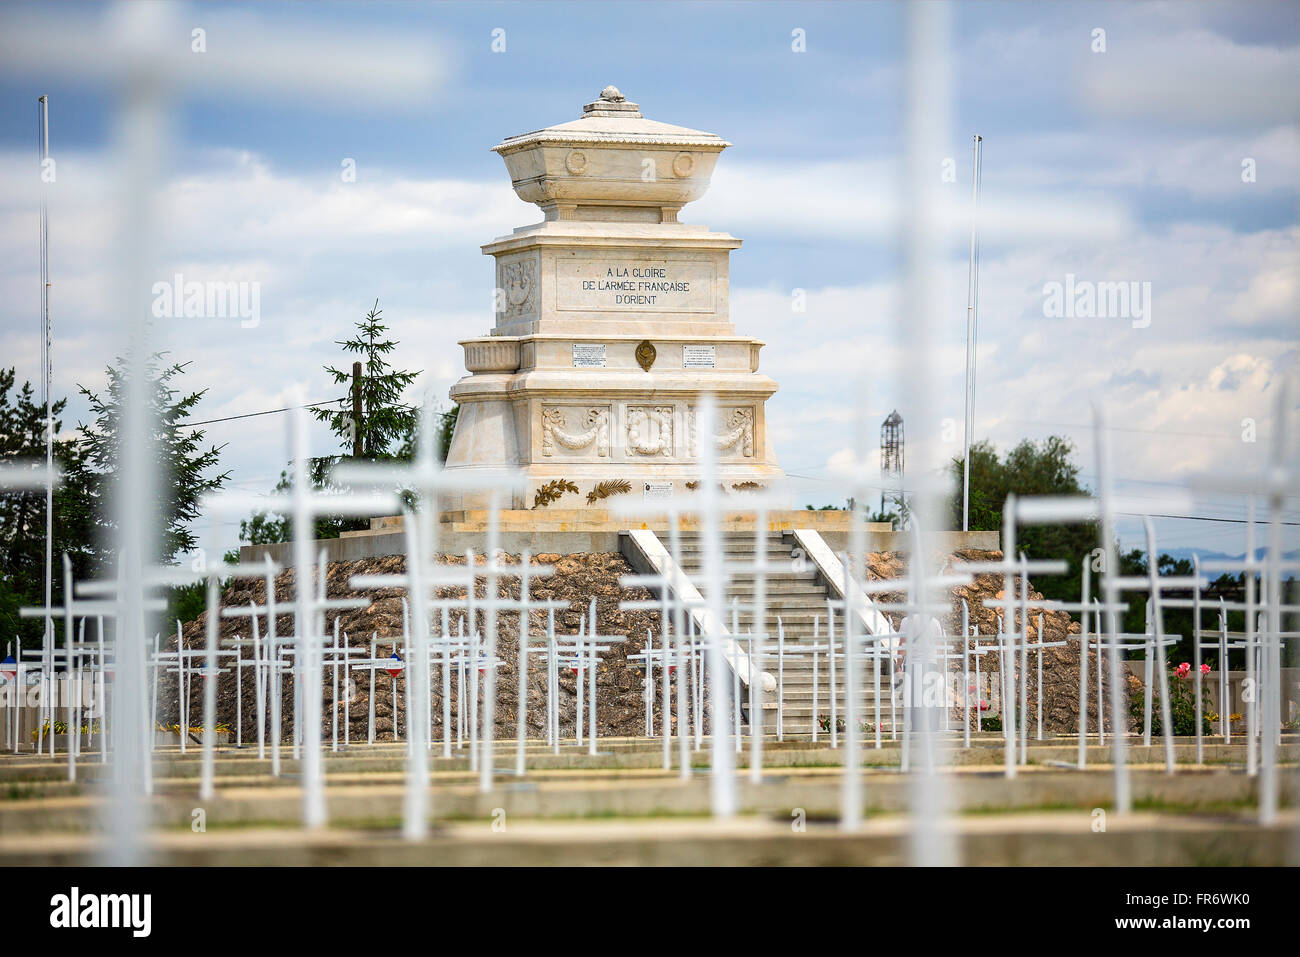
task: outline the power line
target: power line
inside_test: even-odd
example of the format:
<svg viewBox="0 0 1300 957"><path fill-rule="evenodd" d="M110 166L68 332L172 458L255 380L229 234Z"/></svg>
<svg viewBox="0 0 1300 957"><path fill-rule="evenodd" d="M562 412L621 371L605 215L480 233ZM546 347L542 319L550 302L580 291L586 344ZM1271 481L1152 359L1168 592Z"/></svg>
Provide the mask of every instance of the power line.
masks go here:
<svg viewBox="0 0 1300 957"><path fill-rule="evenodd" d="M1240 524L1248 524L1248 519L1206 517L1206 516L1179 515L1152 513L1126 512L1118 512L1117 514L1134 517L1145 517L1171 519ZM1300 522L1281 521L1277 524L1289 526L1300 526ZM1254 524L1261 526L1267 526L1272 522L1256 520Z"/></svg>
<svg viewBox="0 0 1300 957"><path fill-rule="evenodd" d="M192 427L272 414L282 413L299 409L309 409L344 401L344 399L337 399L333 400L324 400L312 404L274 409L200 421L180 423L178 427Z"/></svg>
<svg viewBox="0 0 1300 957"><path fill-rule="evenodd" d="M327 400L305 405L279 408L191 422L178 423L176 428L189 428L273 414L277 414L302 409L310 409L329 405L334 403L348 401L345 397L339 399ZM76 443L89 441L88 437L71 437L65 441ZM401 403L394 403L396 406L410 410L417 410L421 407L408 405ZM454 413L436 411L433 413L445 419Z"/></svg>
<svg viewBox="0 0 1300 957"><path fill-rule="evenodd" d="M1106 426L1106 432L1209 438L1228 438L1239 434L1239 430L1226 430L1222 432L1199 432L1158 429L1143 429ZM1078 423L1056 423L1031 420L1005 419L1000 420L1007 423L1045 428L1056 428L1091 432L1095 429L1092 424Z"/></svg>
<svg viewBox="0 0 1300 957"><path fill-rule="evenodd" d="M348 396L333 400L327 400L307 405L268 410L195 422L182 423L177 427L194 427L202 425L217 423L258 416L281 413L301 409L315 408L335 403L348 401ZM394 406L417 412L421 407L400 403L393 403ZM453 413L436 411L433 413L446 419Z"/></svg>

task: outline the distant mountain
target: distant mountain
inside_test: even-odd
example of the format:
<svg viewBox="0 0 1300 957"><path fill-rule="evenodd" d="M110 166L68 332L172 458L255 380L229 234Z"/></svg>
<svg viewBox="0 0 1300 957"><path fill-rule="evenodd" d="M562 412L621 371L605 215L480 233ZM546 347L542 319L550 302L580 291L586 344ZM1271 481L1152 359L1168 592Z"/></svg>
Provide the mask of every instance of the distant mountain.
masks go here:
<svg viewBox="0 0 1300 957"><path fill-rule="evenodd" d="M1244 553L1233 555L1213 550L1194 548L1176 548L1174 549L1161 549L1161 554L1167 554L1177 560L1182 559L1190 561L1194 556L1198 556L1202 563L1210 561L1235 561L1244 559ZM1292 550L1283 553L1284 560L1293 560L1300 557L1300 550ZM1267 554L1267 548L1261 547L1258 551L1258 555L1262 557Z"/></svg>

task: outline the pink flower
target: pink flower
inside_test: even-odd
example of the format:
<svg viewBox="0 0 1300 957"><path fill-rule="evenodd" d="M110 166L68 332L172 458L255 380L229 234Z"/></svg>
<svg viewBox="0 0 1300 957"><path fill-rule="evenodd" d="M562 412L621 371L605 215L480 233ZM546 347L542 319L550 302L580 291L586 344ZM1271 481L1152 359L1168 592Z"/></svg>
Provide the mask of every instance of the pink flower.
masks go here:
<svg viewBox="0 0 1300 957"><path fill-rule="evenodd" d="M1202 674L1209 674L1211 670L1209 664L1203 664L1199 667Z"/></svg>
<svg viewBox="0 0 1300 957"><path fill-rule="evenodd" d="M1175 674L1180 678L1186 677L1190 671L1190 664L1184 662L1177 667Z"/></svg>
<svg viewBox="0 0 1300 957"><path fill-rule="evenodd" d="M989 704L985 699L981 699L978 705L978 709L982 711L989 709Z"/></svg>

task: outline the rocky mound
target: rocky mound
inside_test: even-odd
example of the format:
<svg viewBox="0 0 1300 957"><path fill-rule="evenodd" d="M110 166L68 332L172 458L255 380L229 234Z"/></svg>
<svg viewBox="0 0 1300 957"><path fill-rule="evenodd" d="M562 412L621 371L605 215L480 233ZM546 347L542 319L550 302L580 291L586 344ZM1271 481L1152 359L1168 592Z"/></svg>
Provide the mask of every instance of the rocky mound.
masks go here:
<svg viewBox="0 0 1300 957"><path fill-rule="evenodd" d="M553 599L568 602L568 609L556 613L556 635L575 636L592 597L596 599L597 634L622 636L626 640L605 654L597 676L597 716L600 735L642 734L644 730L643 678L626 656L643 651L647 633L659 634L659 613L652 611L622 611L619 602L652 597L643 589L624 589L618 579L634 571L619 554L577 554L568 556L542 555L532 558L532 565L553 564L552 576L530 580L530 597L535 600ZM327 612L326 633L333 634L335 617L348 645L369 656L372 638L380 639L381 656L393 650L382 641L402 636L404 588L353 590L349 581L358 574L400 574L406 569L403 555L328 564L325 592L329 598L365 597L371 601L367 607ZM353 695L347 705L352 739L366 739L371 692L375 693L376 737L380 741L393 735L393 679L382 670L373 677L370 671L355 670ZM500 737L514 736L517 714L519 614L502 612L498 617L497 655L504 663L498 670L497 732ZM532 737L545 733L545 676L534 659L529 666L527 723ZM280 635L293 634L293 569L288 569L276 578L277 628ZM559 709L562 733L573 735L576 712L575 674L561 668ZM267 594L264 580L235 582L221 597L224 607L264 603ZM218 722L236 726L236 685L233 675L223 674L218 684ZM243 734L245 742L256 741L255 697L251 667L243 674ZM162 675L159 690L159 719L169 725L177 721L177 683L174 675ZM205 648L206 613L182 629L185 648ZM324 685L325 705L321 728L328 739L332 729L333 677L327 666ZM248 619L222 618L219 625L222 639L249 636ZM281 699L285 738L292 732L293 683L286 677ZM191 684L190 720L195 726L202 722L201 678ZM435 670L433 708L435 737L442 734L441 679ZM396 718L405 737L405 677L396 678ZM519 578L500 577L500 594L519 598ZM546 614L532 611L530 633L545 634ZM439 598L465 598L464 587L439 589ZM439 563L465 565L464 556L444 556ZM453 723L458 703L454 675L451 693ZM475 595L486 599L486 582L479 576ZM339 708L341 722L345 684L340 680ZM518 565L519 557L506 556L502 563ZM485 628L480 611L479 630Z"/></svg>
<svg viewBox="0 0 1300 957"><path fill-rule="evenodd" d="M532 565L552 565L552 575L530 581L531 598L563 600L568 607L555 613L557 635L575 636L594 596L598 634L625 638L606 654L597 675L597 717L601 736L639 735L644 732L644 673L627 658L643 650L648 634L659 635L659 612L619 609L620 602L652 597L645 589L622 587L620 577L633 571L620 554L535 555ZM335 618L347 644L368 656L372 639L380 639L381 655L392 651L384 639L401 638L404 588L356 590L349 583L356 574L402 574L406 564L402 555L328 564L325 589L329 598L367 598L367 607L326 612L326 633L333 634ZM366 738L371 694L375 695L376 739L392 738L394 717L405 736L405 678L355 669L351 689L340 679L340 723L345 690L353 739ZM1078 729L1078 642L1043 652L1044 731L1070 733ZM519 614L502 612L498 618L498 659L497 735L511 738L517 718ZM1002 576L981 574L969 585L951 589L952 607L943 624L949 634L960 633L962 599L981 635L997 633L996 611L983 606L984 599L1004 597ZM544 734L545 675L533 661L529 663L527 720L530 737ZM1040 632L1049 644L1080 631L1065 612L1032 612L1028 623L1032 641ZM293 633L293 569L276 577L277 633ZM872 553L866 561L870 580L899 579L907 574L906 558L895 553ZM561 668L559 705L562 733L572 737L575 723L576 675ZM223 593L224 607L265 603L265 581L238 581ZM236 682L229 672L218 679L218 722L236 724ZM177 680L173 674L160 677L158 719L168 725L177 721ZM243 674L242 710L244 742L257 740L252 668ZM206 615L183 627L184 647L204 648ZM949 567L1002 558L999 552L964 550L949 557ZM292 733L293 684L287 677L281 694L284 735ZM221 618L221 638L248 637L248 618ZM322 731L328 739L332 728L333 679L327 667ZM435 737L442 737L441 679L436 673L432 689ZM202 723L201 678L191 683L190 723ZM1037 707L1037 662L1031 652L1028 713L1033 720ZM1095 728L1095 654L1090 653L1089 725ZM519 597L519 578L500 577L501 594ZM546 614L531 612L531 634L545 634ZM996 654L987 654L980 670L995 673L999 667ZM465 588L439 590L439 597L465 598ZM443 556L439 563L464 566L464 556ZM453 720L458 706L455 679L450 683ZM881 602L903 601L904 593L880 595ZM475 594L486 599L486 582L479 576ZM653 706L657 728L661 720L656 693ZM506 556L502 562L518 565L518 556ZM1031 586L1031 599L1042 598ZM901 615L890 614L896 625Z"/></svg>

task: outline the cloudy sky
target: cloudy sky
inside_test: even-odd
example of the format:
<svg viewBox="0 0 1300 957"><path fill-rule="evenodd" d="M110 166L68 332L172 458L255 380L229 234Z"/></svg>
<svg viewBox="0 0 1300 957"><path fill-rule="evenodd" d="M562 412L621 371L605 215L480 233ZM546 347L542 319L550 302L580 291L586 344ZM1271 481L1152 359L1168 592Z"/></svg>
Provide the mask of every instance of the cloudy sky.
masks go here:
<svg viewBox="0 0 1300 957"><path fill-rule="evenodd" d="M681 216L745 240L732 259L732 317L738 333L764 338L763 369L781 385L767 409L774 443L798 504L842 504L848 491L836 468L850 458L858 382L866 380L866 420L876 424L902 401L895 360L906 342L898 298L900 263L896 219L902 131L903 9L890 3L181 5L171 11L176 48L205 66L249 50L250 38L331 74L319 95L246 78L242 89L215 88L174 55L173 143L161 192L166 229L161 276L260 283L260 322L248 329L236 319L167 319L158 332L175 360L190 361L186 387L207 390L196 418L218 419L338 397L321 366L340 361L336 345L377 297L400 342L398 365L423 370L411 398L430 392L441 402L463 370L458 340L490 329L493 265L478 246L541 216L516 198L493 146L507 136L576 118L606 84L615 84L651 118L717 133L729 140L708 193ZM1197 472L1258 469L1267 459L1280 386L1289 376L1293 434L1300 404L1300 6L1289 4L968 3L953 7L949 149L932 160L954 210L931 358L938 422L906 421L908 442L945 457L960 455L972 133L984 138L977 435L1005 449L1025 437L1069 436L1087 482L1096 480L1091 407L1108 409L1118 488L1159 511L1238 521L1247 514L1242 499L1211 493L1177 509L1162 499ZM50 17L38 6L9 5L0 14L10 67L0 72L0 362L39 380L37 95L48 94L57 179L49 191L55 395L70 395L71 424L86 416L76 385L98 388L125 326L110 294L116 239L111 206L121 184L112 162L115 94L110 70L144 53L116 48L104 9L64 4ZM238 489L269 490L285 462L285 415L263 415L208 426ZM1132 282L1151 293L1144 316L1052 316L1044 287L1068 283ZM1241 552L1242 526L1229 521L1160 520L1160 545ZM413 51L437 66L434 81L416 98L372 94L397 58ZM45 64L14 66L16 37L44 37L61 53ZM1141 531L1131 519L1120 526L1125 545L1137 545ZM313 433L313 453L334 451L323 427ZM206 53L191 53L195 28L204 30ZM1289 500L1288 521L1300 521L1300 499Z"/></svg>

